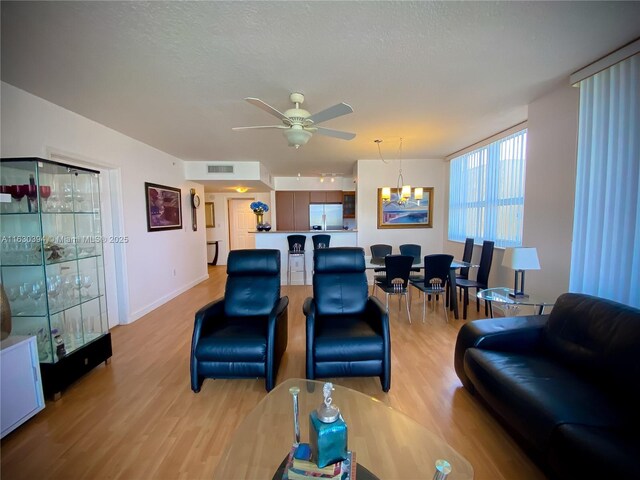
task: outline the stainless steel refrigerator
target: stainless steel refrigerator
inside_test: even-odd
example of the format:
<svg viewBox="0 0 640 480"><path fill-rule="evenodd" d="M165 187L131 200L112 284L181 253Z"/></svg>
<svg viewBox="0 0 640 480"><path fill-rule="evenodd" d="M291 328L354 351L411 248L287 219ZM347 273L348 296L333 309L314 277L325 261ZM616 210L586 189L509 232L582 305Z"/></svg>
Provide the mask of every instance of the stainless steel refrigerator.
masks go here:
<svg viewBox="0 0 640 480"><path fill-rule="evenodd" d="M310 207L310 229L315 230L343 230L343 209L342 204L312 204Z"/></svg>

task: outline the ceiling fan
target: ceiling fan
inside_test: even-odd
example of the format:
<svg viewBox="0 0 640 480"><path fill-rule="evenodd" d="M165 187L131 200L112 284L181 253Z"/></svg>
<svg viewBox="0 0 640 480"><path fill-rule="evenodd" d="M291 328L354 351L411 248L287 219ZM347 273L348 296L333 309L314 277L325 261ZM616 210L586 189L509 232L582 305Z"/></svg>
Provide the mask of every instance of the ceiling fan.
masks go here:
<svg viewBox="0 0 640 480"><path fill-rule="evenodd" d="M246 101L278 118L282 121L282 125L236 127L232 130L259 129L282 129L289 145L296 148L306 144L313 134L317 133L345 140L354 139L356 134L317 126L318 124L340 116L354 112L352 107L345 103L340 103L317 113L313 115L299 106L304 102L304 95L300 93L291 93L289 99L296 107L287 110L283 113L259 99L250 97L245 98Z"/></svg>

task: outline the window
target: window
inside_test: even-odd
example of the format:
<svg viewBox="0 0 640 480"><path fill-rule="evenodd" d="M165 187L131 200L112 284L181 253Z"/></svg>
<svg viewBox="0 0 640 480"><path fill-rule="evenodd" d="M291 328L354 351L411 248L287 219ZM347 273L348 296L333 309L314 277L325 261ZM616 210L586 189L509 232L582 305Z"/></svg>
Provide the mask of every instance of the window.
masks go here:
<svg viewBox="0 0 640 480"><path fill-rule="evenodd" d="M450 163L449 225L448 238L453 241L462 241L471 236L478 243L484 240L494 240L497 247L507 247L520 246L522 242L526 145L527 130L525 129L452 159Z"/></svg>
<svg viewBox="0 0 640 480"><path fill-rule="evenodd" d="M570 283L570 291L599 296L640 308L640 143L637 138L640 127L640 53L629 58L580 82L580 95L577 170Z"/></svg>

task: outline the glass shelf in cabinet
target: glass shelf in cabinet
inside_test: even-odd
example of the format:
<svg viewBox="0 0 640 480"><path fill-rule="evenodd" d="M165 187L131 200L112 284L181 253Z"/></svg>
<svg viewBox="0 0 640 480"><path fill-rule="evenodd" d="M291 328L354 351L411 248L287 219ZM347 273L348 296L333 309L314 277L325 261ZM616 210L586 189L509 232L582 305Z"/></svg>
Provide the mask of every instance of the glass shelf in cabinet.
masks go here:
<svg viewBox="0 0 640 480"><path fill-rule="evenodd" d="M67 311L80 305L82 305L99 298L103 297L102 293L97 295L87 296L82 296L80 301L74 300L74 303L65 304L62 307L50 308L50 315L55 315ZM35 314L31 316L36 316Z"/></svg>

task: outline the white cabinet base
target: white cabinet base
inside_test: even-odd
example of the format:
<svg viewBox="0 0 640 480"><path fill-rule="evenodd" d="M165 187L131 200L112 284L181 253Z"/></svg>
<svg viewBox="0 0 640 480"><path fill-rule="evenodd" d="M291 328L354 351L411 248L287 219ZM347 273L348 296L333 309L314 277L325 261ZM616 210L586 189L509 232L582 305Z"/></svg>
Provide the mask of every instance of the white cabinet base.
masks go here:
<svg viewBox="0 0 640 480"><path fill-rule="evenodd" d="M0 397L1 438L9 433L40 411L45 407L36 341L36 337L30 337L12 336L0 342L0 358L1 378Z"/></svg>

